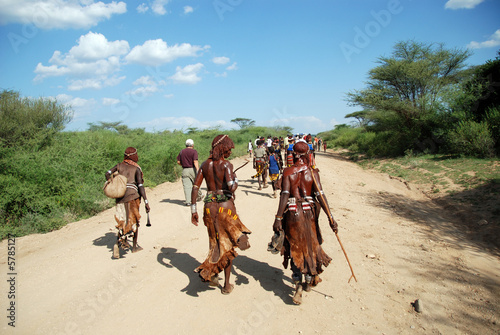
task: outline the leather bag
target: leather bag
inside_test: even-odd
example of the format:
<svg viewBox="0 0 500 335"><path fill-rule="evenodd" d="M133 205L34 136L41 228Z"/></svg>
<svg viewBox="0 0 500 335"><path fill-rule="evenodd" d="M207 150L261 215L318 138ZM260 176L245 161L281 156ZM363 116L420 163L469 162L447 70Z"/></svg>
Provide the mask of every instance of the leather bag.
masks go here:
<svg viewBox="0 0 500 335"><path fill-rule="evenodd" d="M119 174L119 171L115 171L105 183L103 189L104 193L107 197L116 199L117 198L121 198L125 195L127 187L127 178L124 176Z"/></svg>

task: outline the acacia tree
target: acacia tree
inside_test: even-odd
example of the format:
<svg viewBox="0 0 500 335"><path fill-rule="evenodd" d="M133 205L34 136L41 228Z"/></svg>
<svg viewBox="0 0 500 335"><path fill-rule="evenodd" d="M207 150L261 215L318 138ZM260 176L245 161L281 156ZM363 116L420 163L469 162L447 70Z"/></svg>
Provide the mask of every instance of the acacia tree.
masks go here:
<svg viewBox="0 0 500 335"><path fill-rule="evenodd" d="M408 149L415 149L427 139L434 136L433 130L438 122L439 115L446 107L443 100L449 86L458 83L462 78L465 62L470 55L469 51L457 49L445 49L444 44L426 43L421 43L414 41L403 41L396 44L390 57L379 57L377 61L379 65L369 71L366 89L353 91L347 94L347 101L352 106L362 106L366 112L365 118L370 125L370 130L381 133L390 134L394 145L398 145L400 153Z"/></svg>
<svg viewBox="0 0 500 335"><path fill-rule="evenodd" d="M53 99L45 98L24 98L20 96L19 92L9 90L5 90L0 93L0 142L7 147L12 147L20 145L27 144L35 149L48 143L54 134L62 130L69 121L71 121L73 113L70 107L60 103Z"/></svg>
<svg viewBox="0 0 500 335"><path fill-rule="evenodd" d="M235 123L242 129L252 126L255 124L255 121L247 118L236 118L229 121Z"/></svg>

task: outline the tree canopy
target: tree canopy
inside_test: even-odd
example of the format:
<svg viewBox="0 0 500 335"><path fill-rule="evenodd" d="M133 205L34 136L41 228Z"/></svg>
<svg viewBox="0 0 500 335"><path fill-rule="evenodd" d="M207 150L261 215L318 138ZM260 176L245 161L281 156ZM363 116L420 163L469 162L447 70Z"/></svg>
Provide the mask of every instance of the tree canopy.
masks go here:
<svg viewBox="0 0 500 335"><path fill-rule="evenodd" d="M396 44L390 57L380 56L377 61L379 65L369 71L367 85L365 89L353 91L347 94L347 102L352 106L360 106L364 108L363 115L364 120L373 131L391 133L395 144L402 148L411 148L434 136L432 130L438 120L439 113L446 109L443 97L451 85L455 85L460 82L464 74L465 63L470 55L470 51L457 49L446 49L443 44L429 43L422 43L414 41L403 41ZM357 118L361 115L350 115Z"/></svg>
<svg viewBox="0 0 500 335"><path fill-rule="evenodd" d="M235 123L242 129L255 125L255 121L247 118L236 118L229 121Z"/></svg>
<svg viewBox="0 0 500 335"><path fill-rule="evenodd" d="M0 139L3 144L7 146L14 146L19 144L30 143L34 148L45 145L55 133L62 130L68 122L72 120L73 112L69 106L59 103L57 100L48 98L25 98L21 97L19 92L5 90L0 93Z"/></svg>

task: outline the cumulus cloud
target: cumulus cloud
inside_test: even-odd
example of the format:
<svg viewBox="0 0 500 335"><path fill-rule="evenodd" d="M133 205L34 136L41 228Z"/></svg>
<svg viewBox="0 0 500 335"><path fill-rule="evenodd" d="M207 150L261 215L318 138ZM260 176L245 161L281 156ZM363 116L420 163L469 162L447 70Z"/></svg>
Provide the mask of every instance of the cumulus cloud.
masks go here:
<svg viewBox="0 0 500 335"><path fill-rule="evenodd" d="M151 66L157 66L166 63L171 62L176 59L182 57L192 57L199 56L199 52L209 49L211 46L194 46L188 43L176 44L172 46L168 46L166 42L161 39L157 39L155 40L148 40L143 45L135 46L125 58L128 62L141 64Z"/></svg>
<svg viewBox="0 0 500 335"><path fill-rule="evenodd" d="M489 48L496 47L500 45L500 29L499 29L492 35L491 35L489 39L485 41L481 42L479 42L473 41L468 44L467 47L472 49Z"/></svg>
<svg viewBox="0 0 500 335"><path fill-rule="evenodd" d="M237 64L235 61L234 63L226 68L226 70L229 70L230 71L238 69Z"/></svg>
<svg viewBox="0 0 500 335"><path fill-rule="evenodd" d="M60 94L56 96L57 101L63 104L71 106L74 113L73 120L77 120L82 118L91 114L93 109L95 108L96 103L95 99L85 99L78 97L74 97L70 95L64 94Z"/></svg>
<svg viewBox="0 0 500 335"><path fill-rule="evenodd" d="M194 11L193 7L189 6L184 6L183 11L184 9L184 14L188 14L193 12Z"/></svg>
<svg viewBox="0 0 500 335"><path fill-rule="evenodd" d="M77 45L71 48L67 53L63 54L57 50L49 60L50 65L46 66L41 63L37 65L34 72L36 73L35 82L40 82L49 77L68 76L70 83L69 90L76 90L91 88L97 89L107 86L114 86L126 77L118 77L114 74L120 70L120 57L128 52L129 46L127 41L109 41L101 34L91 32L80 37Z"/></svg>
<svg viewBox="0 0 500 335"><path fill-rule="evenodd" d="M228 57L214 57L212 60L212 62L216 64L221 65L227 64L230 60Z"/></svg>
<svg viewBox="0 0 500 335"><path fill-rule="evenodd" d="M447 9L472 9L484 1L485 0L448 0L445 5L446 10Z"/></svg>
<svg viewBox="0 0 500 335"><path fill-rule="evenodd" d="M166 6L169 2L169 0L154 0L154 1L151 6L152 11L156 14L161 15L163 15L167 13Z"/></svg>
<svg viewBox="0 0 500 335"><path fill-rule="evenodd" d="M199 71L205 66L200 63L196 64L188 65L182 68L183 67L178 66L174 75L170 77L175 83L179 83L194 84L200 81L202 79L198 75Z"/></svg>
<svg viewBox="0 0 500 335"><path fill-rule="evenodd" d="M158 82L154 80L151 76L143 76L133 82L134 86L139 86L134 89L129 91L124 94L131 95L140 96L144 97L152 95L160 90L159 86L162 86L166 84L163 80Z"/></svg>
<svg viewBox="0 0 500 335"><path fill-rule="evenodd" d="M102 98L102 104L106 106L115 105L121 102L119 101L121 100L114 98L108 98L104 97L106 98Z"/></svg>
<svg viewBox="0 0 500 335"><path fill-rule="evenodd" d="M119 40L111 42L107 40L105 36L99 33L88 32L89 33L80 37L78 41L78 45L71 48L69 54L73 57L84 60L95 60L117 55L125 55L129 50L129 45L127 41Z"/></svg>
<svg viewBox="0 0 500 335"><path fill-rule="evenodd" d="M65 29L72 28L76 29L89 28L96 25L100 22L116 14L122 14L126 12L126 3L112 1L111 3L95 2L91 0L86 1L46 0L2 0L0 3L0 25L5 25L13 23L26 24L32 24L41 29Z"/></svg>
<svg viewBox="0 0 500 335"><path fill-rule="evenodd" d="M144 3L140 4L140 5L136 7L137 12L141 13L141 14L146 12L150 9L149 8L145 3Z"/></svg>

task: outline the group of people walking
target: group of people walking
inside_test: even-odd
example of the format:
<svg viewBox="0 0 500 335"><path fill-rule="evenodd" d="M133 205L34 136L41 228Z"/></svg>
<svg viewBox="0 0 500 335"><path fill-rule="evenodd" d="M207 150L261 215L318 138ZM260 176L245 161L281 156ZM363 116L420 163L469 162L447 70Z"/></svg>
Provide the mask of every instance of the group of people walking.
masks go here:
<svg viewBox="0 0 500 335"><path fill-rule="evenodd" d="M318 223L321 208L327 213L329 224L334 233L337 233L337 224L330 212L328 202L322 188L319 174L312 161L314 147L304 139L292 140L292 161L284 165L281 153L285 140L282 147L279 140L271 142L272 151L264 147L263 139L259 138L254 151L254 169L260 157L264 156L265 170L269 170L275 196L279 183L280 199L272 227L274 234L267 250L281 254L284 258L283 264L286 269L290 265L295 286L293 303L301 304L303 290L308 291L322 280L318 277L331 260L321 247L323 241ZM205 180L207 190L201 214L209 236L209 252L207 258L195 271L199 273L201 280L212 286L218 286L219 273L224 272L224 283L220 289L223 294L230 294L235 286L230 281L232 263L237 254L236 249L245 250L250 247L249 238L250 231L243 223L237 213L234 200L234 195L239 183L232 164L228 160L234 147L233 141L226 135L219 135L213 138L209 158L199 166L192 141L188 140L185 148L178 156L178 162L183 168L183 182L186 200L191 210L191 221L196 227L199 222L197 203L200 199L200 187ZM138 250L136 245L139 222L138 208L141 198L145 200L146 212L150 210L143 185L142 172L137 164L137 151L133 148L127 148L124 161L106 172L106 178L119 168L127 171L131 185L135 185L125 197L117 200L117 204L124 204L129 214L125 219L117 213L115 217L119 228L117 247L128 247L122 243L129 234L133 235L134 243L133 252ZM187 184L192 179L192 185L189 193ZM133 216L129 215L136 207L138 212ZM131 224L136 228L127 230Z"/></svg>

